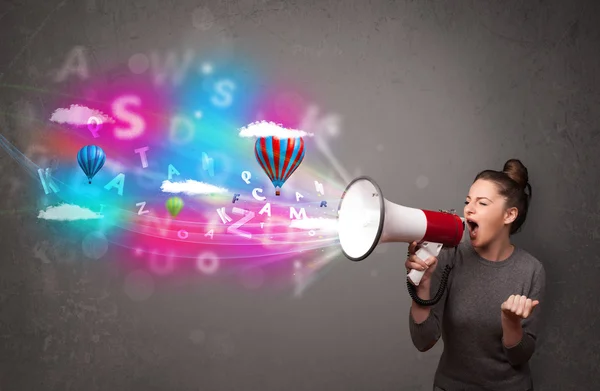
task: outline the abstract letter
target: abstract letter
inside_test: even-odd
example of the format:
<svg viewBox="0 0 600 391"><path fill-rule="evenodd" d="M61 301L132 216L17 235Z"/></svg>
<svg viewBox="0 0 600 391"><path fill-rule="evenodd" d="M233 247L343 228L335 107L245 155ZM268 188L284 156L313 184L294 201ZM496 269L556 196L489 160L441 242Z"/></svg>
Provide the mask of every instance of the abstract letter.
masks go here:
<svg viewBox="0 0 600 391"><path fill-rule="evenodd" d="M84 47L80 46L75 46L71 51L61 70L57 74L55 80L57 82L63 82L67 78L69 74L73 73L78 75L82 79L87 79L89 75L86 59L84 53Z"/></svg>
<svg viewBox="0 0 600 391"><path fill-rule="evenodd" d="M44 189L45 193L45 194L49 194L51 191L55 193L59 192L60 191L58 187L51 177L51 172L50 168L46 168L45 170L41 169L38 169L38 173Z"/></svg>
<svg viewBox="0 0 600 391"><path fill-rule="evenodd" d="M117 99L113 103L112 108L114 115L124 122L128 122L131 126L130 129L117 127L114 128L115 137L124 140L130 140L139 137L144 133L145 123L142 117L127 110L127 106L132 105L137 106L141 106L141 97L128 95L129 96L123 96Z"/></svg>
<svg viewBox="0 0 600 391"><path fill-rule="evenodd" d="M123 194L123 190L125 179L125 175L122 173L120 173L104 187L106 190L110 190L111 188L115 187L118 189L118 193L121 197Z"/></svg>
<svg viewBox="0 0 600 391"><path fill-rule="evenodd" d="M134 150L135 153L139 153L140 155L142 166L142 168L144 168L148 167L148 163L146 153L149 149L149 147L147 146L145 147L139 148Z"/></svg>
<svg viewBox="0 0 600 391"><path fill-rule="evenodd" d="M245 215L244 217L227 228L227 232L236 234L243 237L250 239L252 237L251 233L246 232L238 229L244 224L251 220L255 215L255 213L241 208L234 207L231 211L235 214L241 215Z"/></svg>

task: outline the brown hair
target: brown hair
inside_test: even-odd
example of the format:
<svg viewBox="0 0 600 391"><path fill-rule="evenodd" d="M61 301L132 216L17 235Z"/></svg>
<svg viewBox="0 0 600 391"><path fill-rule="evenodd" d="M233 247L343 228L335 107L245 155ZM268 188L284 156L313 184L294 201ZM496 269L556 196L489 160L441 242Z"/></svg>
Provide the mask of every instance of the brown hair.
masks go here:
<svg viewBox="0 0 600 391"><path fill-rule="evenodd" d="M526 219L532 193L531 185L529 184L528 171L519 159L510 159L505 163L502 171L490 170L485 170L479 173L475 178L474 182L480 179L489 180L495 183L498 187L499 193L506 198L507 207L516 207L518 211L518 216L511 226L510 233L511 235L518 232Z"/></svg>

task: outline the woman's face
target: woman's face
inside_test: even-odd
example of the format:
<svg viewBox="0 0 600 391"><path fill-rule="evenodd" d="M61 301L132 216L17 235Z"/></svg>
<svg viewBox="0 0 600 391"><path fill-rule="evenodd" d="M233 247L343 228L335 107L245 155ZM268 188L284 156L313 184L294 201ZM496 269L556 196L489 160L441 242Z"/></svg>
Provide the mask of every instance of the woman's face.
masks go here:
<svg viewBox="0 0 600 391"><path fill-rule="evenodd" d="M506 203L506 199L500 195L496 184L487 180L479 179L472 185L466 198L464 214L469 232L471 241L474 247L485 247L497 239L500 238L504 231L508 233L504 228L509 226L517 217L517 208L507 208Z"/></svg>

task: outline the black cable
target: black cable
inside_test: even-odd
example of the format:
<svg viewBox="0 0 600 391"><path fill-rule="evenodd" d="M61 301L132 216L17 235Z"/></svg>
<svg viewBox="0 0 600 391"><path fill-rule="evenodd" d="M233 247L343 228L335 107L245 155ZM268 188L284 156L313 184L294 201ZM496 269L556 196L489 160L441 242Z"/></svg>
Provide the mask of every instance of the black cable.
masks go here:
<svg viewBox="0 0 600 391"><path fill-rule="evenodd" d="M419 298L416 291L416 288L407 277L407 283L408 291L412 299L418 304L422 306L431 306L436 304L440 300L444 293L448 280L450 272L452 268L450 265L446 265L442 274L438 290L436 294L432 299L426 300Z"/></svg>

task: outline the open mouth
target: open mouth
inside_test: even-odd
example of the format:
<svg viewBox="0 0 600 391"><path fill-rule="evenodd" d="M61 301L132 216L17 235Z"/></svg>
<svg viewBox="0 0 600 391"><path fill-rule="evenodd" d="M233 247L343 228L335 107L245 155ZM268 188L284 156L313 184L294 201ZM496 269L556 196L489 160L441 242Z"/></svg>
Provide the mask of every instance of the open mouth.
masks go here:
<svg viewBox="0 0 600 391"><path fill-rule="evenodd" d="M467 219L467 223L469 230L470 234L473 236L475 236L478 230L478 225L475 221Z"/></svg>

